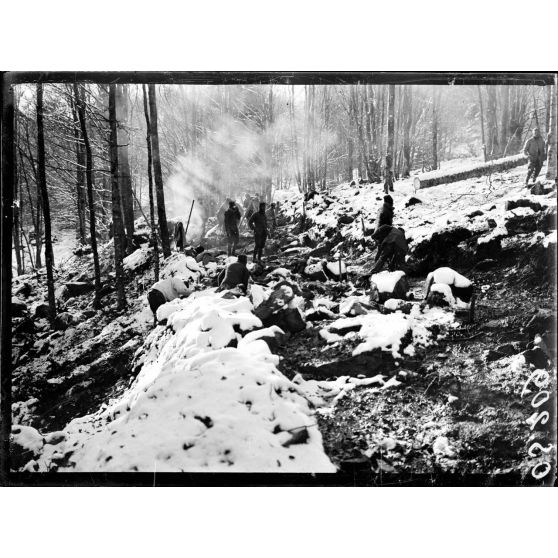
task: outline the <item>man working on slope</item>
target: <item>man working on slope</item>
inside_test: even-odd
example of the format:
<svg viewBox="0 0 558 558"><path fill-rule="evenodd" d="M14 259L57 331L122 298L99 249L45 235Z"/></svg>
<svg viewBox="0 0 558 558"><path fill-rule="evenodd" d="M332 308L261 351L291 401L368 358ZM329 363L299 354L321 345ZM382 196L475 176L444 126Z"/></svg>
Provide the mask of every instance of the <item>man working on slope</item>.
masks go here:
<svg viewBox="0 0 558 558"><path fill-rule="evenodd" d="M378 249L375 260L376 262L371 272L373 274L378 272L387 264L389 271L400 270L404 268L405 262L405 257L408 251L408 247L404 231L395 227L388 225L383 225L372 234L372 239L376 241L378 245Z"/></svg>
<svg viewBox="0 0 558 558"><path fill-rule="evenodd" d="M392 156L388 153L385 158L385 175L384 190L386 195L389 194L389 191L394 191L393 180L393 170L392 172L393 161Z"/></svg>
<svg viewBox="0 0 558 558"><path fill-rule="evenodd" d="M234 201L229 201L229 208L225 211L224 218L224 224L227 240L228 256L236 255L236 248L239 238L239 230L238 226L241 218L240 210L239 209Z"/></svg>
<svg viewBox="0 0 558 558"><path fill-rule="evenodd" d="M266 205L264 201L259 204L259 211L253 214L249 220L248 225L254 232L254 239L255 245L253 257L253 262L261 261L268 233L268 228L266 214Z"/></svg>
<svg viewBox="0 0 558 558"><path fill-rule="evenodd" d="M529 180L533 176L533 182L535 182L540 172L546 156L545 151L545 143L541 135L538 126L533 131L532 137L527 140L524 147L524 153L528 158L528 170L525 185L528 186Z"/></svg>
<svg viewBox="0 0 558 558"><path fill-rule="evenodd" d="M454 270L448 267L441 267L428 274L425 285L425 299L427 299L433 285L437 285L441 284L448 285L454 298L459 299L466 303L470 303L474 292L474 288L472 282L468 279Z"/></svg>
<svg viewBox="0 0 558 558"><path fill-rule="evenodd" d="M246 293L250 276L250 273L247 268L247 256L244 254L239 254L237 262L229 263L226 267L220 274L218 278L218 283L221 290L228 289L233 289L236 287L240 287L243 292Z"/></svg>
<svg viewBox="0 0 558 558"><path fill-rule="evenodd" d="M393 198L389 195L385 195L383 204L380 210L379 210L376 222L376 231L383 225L392 225L393 219Z"/></svg>
<svg viewBox="0 0 558 558"><path fill-rule="evenodd" d="M189 285L187 281L175 277L171 277L157 282L153 285L147 296L148 302L154 317L154 327L157 322L157 311L160 306L179 297L186 297L190 295L192 291L189 289Z"/></svg>

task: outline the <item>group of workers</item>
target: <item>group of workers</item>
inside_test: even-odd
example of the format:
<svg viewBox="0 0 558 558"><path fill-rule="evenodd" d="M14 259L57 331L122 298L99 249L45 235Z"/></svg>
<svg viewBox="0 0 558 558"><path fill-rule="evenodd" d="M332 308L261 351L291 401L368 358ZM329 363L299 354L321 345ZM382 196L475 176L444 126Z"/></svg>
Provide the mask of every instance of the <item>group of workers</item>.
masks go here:
<svg viewBox="0 0 558 558"><path fill-rule="evenodd" d="M239 229L243 218L254 234L253 262L261 262L267 238L276 226L276 204L272 203L266 211L266 203L246 193L243 199L242 208L232 199L227 198L217 213L217 218L227 238L227 252L229 256L235 256L239 238ZM393 226L394 207L392 196L388 193L393 190L393 179L391 159L386 158L386 178L384 186L385 195L375 223L376 227L371 237L375 241L377 248L374 265L370 274L377 273L385 267L390 271L405 270L405 259L408 252L408 245L404 229ZM470 281L450 268L440 268L428 275L426 282L426 296L430 295L433 285L447 285L454 297L469 303L473 296L473 286ZM173 277L159 281L153 285L148 294L148 301L156 322L157 309L163 304L179 297L189 296L192 291L187 281ZM531 179L535 182L547 157L550 138L545 142L541 136L539 128L535 128L531 136L525 143L523 152L528 158L528 170L525 183L526 187ZM238 288L243 292L247 291L250 275L247 265L247 254L240 254L235 262L229 263L218 277L219 289L231 289ZM182 225L175 230L175 239L178 247L182 250L184 243L184 230Z"/></svg>
<svg viewBox="0 0 558 558"><path fill-rule="evenodd" d="M276 226L276 204L272 202L268 209L265 202L259 200L256 196L252 196L245 194L242 210L236 202L228 197L218 213L217 218L227 238L227 252L229 256L235 256L240 234L240 227L244 218L249 229L253 231L254 235L254 243L253 262L261 261L267 238L272 235Z"/></svg>

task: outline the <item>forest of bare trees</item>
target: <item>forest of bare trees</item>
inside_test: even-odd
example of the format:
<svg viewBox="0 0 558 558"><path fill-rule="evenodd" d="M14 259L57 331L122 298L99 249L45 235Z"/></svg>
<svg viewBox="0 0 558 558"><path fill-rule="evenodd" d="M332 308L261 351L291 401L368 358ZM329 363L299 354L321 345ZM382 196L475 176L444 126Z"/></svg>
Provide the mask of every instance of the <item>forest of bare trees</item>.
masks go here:
<svg viewBox="0 0 558 558"><path fill-rule="evenodd" d="M386 175L386 154L396 180L415 173L437 169L450 159L485 161L519 153L529 132L537 125L545 139L556 122L556 96L549 87L520 86L438 86L358 84L342 85L188 85L110 86L77 83L16 86L16 172L14 226L14 259L18 274L53 265L52 240L60 230L74 230L78 244L92 252L95 265L95 290L98 295L103 287L96 242L113 236L117 262L133 250L134 219L149 216L153 243L160 243L164 257L170 255L168 215L184 212L193 198L197 200L196 209L210 216L227 195L239 197L243 191L256 192L270 200L274 189L296 187L303 192L358 178L380 183ZM123 288L118 303L125 305ZM117 265L117 284L122 282Z"/></svg>

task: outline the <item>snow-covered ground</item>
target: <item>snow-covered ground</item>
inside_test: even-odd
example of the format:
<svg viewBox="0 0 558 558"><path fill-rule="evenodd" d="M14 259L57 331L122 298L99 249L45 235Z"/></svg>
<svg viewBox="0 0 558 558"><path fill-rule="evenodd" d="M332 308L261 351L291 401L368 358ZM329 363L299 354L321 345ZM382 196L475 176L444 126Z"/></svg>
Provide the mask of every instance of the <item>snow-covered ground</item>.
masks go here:
<svg viewBox="0 0 558 558"><path fill-rule="evenodd" d="M264 338L276 335L277 329L265 329L253 310L271 294L274 284L293 274L287 268L277 268L267 286L252 285L249 296L232 297L209 288L161 306L157 316L168 321L149 334L135 356L142 369L130 387L119 398L104 405L98 412L71 421L61 432L44 436L24 428L12 434L36 457L25 466L28 471L185 471L332 472L336 469L324 451L315 416L357 386L370 385L377 391L398 386L398 379L343 377L328 381L307 381L299 376L290 381L278 368L279 357L272 354ZM411 243L417 243L436 232L459 226L480 232L478 242L507 234L506 223L511 216L532 214L533 210L525 207L506 212L505 201L522 197L550 207L557 205L555 196L532 196L523 188L524 166L497 175L433 187L415 192L412 178L394 183L394 225L404 228ZM455 317L452 309L424 308L414 301L404 314L398 301L388 300L384 307L390 314L366 306L368 301L354 289L338 299L339 313L330 311L336 303L326 295L315 298L307 309L304 300L290 292L289 307L299 307L302 313L319 310L334 320L319 331L329 347L347 340L358 341L351 354L382 350L399 359L433 343L432 326L442 334L454 325ZM326 194L320 194L306 204L306 212L314 227L309 232L319 237L326 228L340 230L344 239L363 239L363 227L371 229L383 197L382 185L349 186L343 183ZM217 263L205 266L181 254L173 254L161 269L161 278L175 276L196 281L216 273ZM281 190L276 195L287 215L295 216L302 214L302 201L298 190ZM126 258L125 268L132 273L148 262L150 253L146 245ZM129 320L144 329L151 320L145 295ZM526 234L524 243L556 244L555 232ZM394 286L392 273L376 277L387 291ZM352 223L339 225L338 218L342 215L357 216ZM411 196L417 196L422 203L404 207ZM356 303L363 308L361 316L350 314ZM496 227L487 226L487 216L495 221ZM334 274L339 268L337 262L328 270ZM109 335L117 322L102 333ZM482 215L467 217L477 209ZM346 327L352 331L339 334Z"/></svg>
<svg viewBox="0 0 558 558"><path fill-rule="evenodd" d="M253 306L247 297L229 299L210 290L196 293L190 297L164 306L170 307L167 327L160 326L150 334L137 357L144 362L140 374L123 396L95 414L73 420L63 431L63 442L43 445L40 458L28 465L29 470L47 470L64 455L70 460L58 470L87 471L139 471L334 472L335 468L324 453L320 434L309 402L298 386L286 378L277 368L279 360L261 337L274 331L249 332L263 324L252 312ZM25 431L26 439L33 437ZM36 435L32 441L37 446Z"/></svg>
<svg viewBox="0 0 558 558"><path fill-rule="evenodd" d="M547 207L556 206L556 196L532 196L524 186L526 164L495 175L469 179L446 185L440 185L415 191L413 177L394 182L394 192L389 192L394 201L394 212L393 225L404 229L407 239L417 243L437 232L454 227L465 227L479 233L494 234L501 232L507 219L524 211L529 212L530 208L518 208L512 212L504 210L506 201L521 198L541 203ZM317 195L306 204L306 216L320 229L335 228L340 230L344 238L359 240L363 238L363 221L366 228L372 228L383 201L383 184L368 184L358 187L343 183L328 192L333 202L328 206L324 203L327 193ZM301 217L303 211L303 202L297 189L277 191L276 197L288 215ZM338 217L345 213L356 218L351 224L343 225L338 224ZM423 202L405 208L406 202L413 196ZM487 224L487 217L494 218L498 227L492 231ZM467 215L478 209L484 213L471 219ZM540 180L544 180L546 164L541 171ZM479 242L484 242L481 235Z"/></svg>
<svg viewBox="0 0 558 558"><path fill-rule="evenodd" d="M55 233L56 239L53 243L53 247L55 266L63 265L66 261L70 259L77 244L75 231L71 229L61 229ZM24 240L24 255L26 268L29 269L30 265L27 248ZM12 269L15 274L17 268L15 254L15 250L12 250ZM43 262L45 261L45 249L43 245L41 257ZM35 246L31 245L33 260L35 257Z"/></svg>

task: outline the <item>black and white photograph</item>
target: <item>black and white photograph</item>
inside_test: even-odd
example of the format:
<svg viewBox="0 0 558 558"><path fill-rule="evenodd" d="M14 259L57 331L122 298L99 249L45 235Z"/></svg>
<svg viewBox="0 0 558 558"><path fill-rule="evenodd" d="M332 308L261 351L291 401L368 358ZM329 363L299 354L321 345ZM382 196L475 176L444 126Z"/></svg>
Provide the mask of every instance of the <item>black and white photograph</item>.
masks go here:
<svg viewBox="0 0 558 558"><path fill-rule="evenodd" d="M9 310L3 306L3 319L9 319L10 371L2 369L4 428L10 420L8 468L18 478L48 483L68 474L126 474L130 484L152 475L217 473L218 483L251 482L234 474L270 474L270 484L406 485L553 485L556 475L556 281L557 73L379 73L370 72L14 73L3 74L3 204L10 212L10 259L2 279L10 278Z"/></svg>
<svg viewBox="0 0 558 558"><path fill-rule="evenodd" d="M7 556L151 557L336 558L368 556L448 558L549 556L554 552L557 469L557 141L558 67L554 44L555 3L421 2L236 1L172 2L32 0L2 4L0 23L0 553Z"/></svg>

